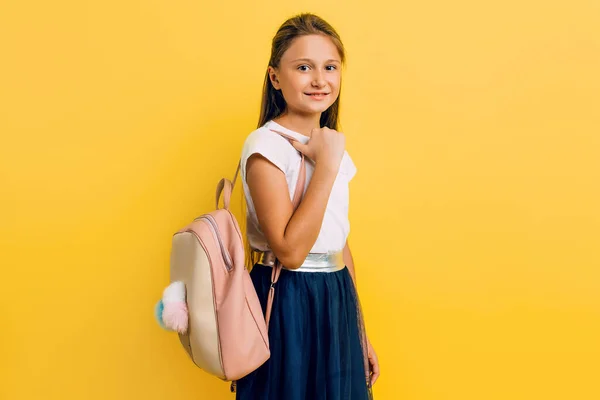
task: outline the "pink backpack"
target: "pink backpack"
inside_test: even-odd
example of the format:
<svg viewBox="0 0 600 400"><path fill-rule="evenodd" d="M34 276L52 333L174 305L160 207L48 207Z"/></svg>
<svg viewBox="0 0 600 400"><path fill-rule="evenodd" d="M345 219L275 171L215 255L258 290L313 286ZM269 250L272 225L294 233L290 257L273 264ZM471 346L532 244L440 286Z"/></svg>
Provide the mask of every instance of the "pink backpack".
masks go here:
<svg viewBox="0 0 600 400"><path fill-rule="evenodd" d="M173 235L170 262L170 282L156 308L156 318L163 328L178 332L181 343L197 367L225 381L231 381L231 390L235 393L236 381L258 368L270 357L268 326L274 295L274 285L277 281L282 267L278 261L273 269L272 283L265 317L262 311L259 300L245 264L245 249L239 225L229 208L232 191L240 169L239 163L233 181L221 178L216 191L216 209L198 217ZM305 183L305 160L302 154L300 172L293 199L294 210L299 206ZM295 139L283 133L274 131L291 141ZM223 208L218 207L223 194Z"/></svg>

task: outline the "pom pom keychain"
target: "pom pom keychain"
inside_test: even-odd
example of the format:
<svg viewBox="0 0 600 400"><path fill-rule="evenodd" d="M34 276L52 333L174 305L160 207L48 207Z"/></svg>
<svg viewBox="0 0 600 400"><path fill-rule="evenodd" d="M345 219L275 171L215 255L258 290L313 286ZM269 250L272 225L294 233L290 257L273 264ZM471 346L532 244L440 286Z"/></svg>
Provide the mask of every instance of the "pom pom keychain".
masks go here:
<svg viewBox="0 0 600 400"><path fill-rule="evenodd" d="M188 326L188 311L186 303L186 295L185 284L181 281L175 281L164 289L162 300L159 301L155 307L155 316L159 324L162 328L183 334L187 332Z"/></svg>

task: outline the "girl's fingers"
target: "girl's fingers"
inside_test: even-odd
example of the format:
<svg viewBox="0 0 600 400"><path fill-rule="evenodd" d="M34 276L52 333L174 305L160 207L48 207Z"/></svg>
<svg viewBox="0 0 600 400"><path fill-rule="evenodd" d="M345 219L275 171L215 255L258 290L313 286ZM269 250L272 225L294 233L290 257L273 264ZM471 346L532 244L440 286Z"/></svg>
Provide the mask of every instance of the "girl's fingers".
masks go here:
<svg viewBox="0 0 600 400"><path fill-rule="evenodd" d="M305 154L306 148L307 146L304 144L298 141L293 141L292 144L295 149Z"/></svg>
<svg viewBox="0 0 600 400"><path fill-rule="evenodd" d="M369 355L369 359L371 366L371 378L370 382L372 387L374 385L380 375L380 371L378 361L376 355L372 354Z"/></svg>
<svg viewBox="0 0 600 400"><path fill-rule="evenodd" d="M308 144L304 144L298 141L293 141L292 144L294 148L303 154L307 157L312 159L309 154L308 148Z"/></svg>
<svg viewBox="0 0 600 400"><path fill-rule="evenodd" d="M296 141L295 140L292 144L296 150L297 150L305 156L305 158L311 160L314 164L315 160L314 155L312 150L310 149L309 148L308 144L304 144L300 142Z"/></svg>

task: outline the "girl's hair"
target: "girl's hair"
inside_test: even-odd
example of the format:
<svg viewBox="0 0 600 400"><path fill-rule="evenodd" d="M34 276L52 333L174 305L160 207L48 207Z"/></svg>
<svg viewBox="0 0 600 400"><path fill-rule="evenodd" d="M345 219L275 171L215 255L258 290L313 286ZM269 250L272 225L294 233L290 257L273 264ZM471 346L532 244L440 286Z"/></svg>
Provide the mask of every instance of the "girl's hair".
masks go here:
<svg viewBox="0 0 600 400"><path fill-rule="evenodd" d="M345 50L339 35L331 25L321 18L313 14L303 13L289 19L281 25L273 39L270 59L268 65L275 68L279 67L281 58L297 37L317 34L329 37L338 50L343 65L345 61ZM258 127L262 127L265 123L281 115L286 110L286 104L281 91L276 90L271 83L267 69L264 81L259 122ZM326 126L331 129L339 130L340 91L338 97L332 105L320 116L320 127ZM246 266L249 271L257 261L256 256L247 239L246 244ZM242 198L242 212L245 216L245 199Z"/></svg>
<svg viewBox="0 0 600 400"><path fill-rule="evenodd" d="M270 59L268 65L275 68L279 67L282 56L291 45L295 39L302 36L319 34L329 37L336 47L340 55L342 64L345 62L345 52L343 44L338 34L333 27L321 18L313 14L307 13L303 13L289 19L281 25L273 39ZM286 104L281 91L275 89L270 80L268 70L266 71L262 96L260 116L258 126L259 128L272 119L276 118L284 112L286 108ZM335 130L339 129L339 117L340 95L332 105L321 115L320 122L321 127L325 126Z"/></svg>

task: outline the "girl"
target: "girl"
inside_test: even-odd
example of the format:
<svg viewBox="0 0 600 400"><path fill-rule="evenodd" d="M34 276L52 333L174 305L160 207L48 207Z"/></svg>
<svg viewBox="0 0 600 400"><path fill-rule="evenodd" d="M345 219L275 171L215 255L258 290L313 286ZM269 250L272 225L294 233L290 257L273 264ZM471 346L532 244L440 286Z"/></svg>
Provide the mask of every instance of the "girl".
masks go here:
<svg viewBox="0 0 600 400"><path fill-rule="evenodd" d="M356 167L345 149L345 136L337 131L341 82L341 69L345 55L342 43L337 33L327 22L312 14L302 14L286 21L279 29L273 40L271 56L264 84L260 119L257 130L251 133L244 143L241 162L242 181L247 208L247 242L251 250L251 277L265 313L275 257L284 267L276 284L276 291L269 324L270 359L254 372L237 381L237 400L267 399L272 400L366 400L372 397L371 388L379 376L377 357L365 334L355 284L354 267L347 239L349 231L348 210L349 197L348 184L356 172ZM291 200L299 176L301 152L310 160L306 164L306 182L301 203L295 211ZM291 142L274 131L293 137Z"/></svg>

